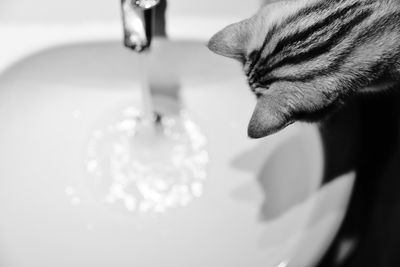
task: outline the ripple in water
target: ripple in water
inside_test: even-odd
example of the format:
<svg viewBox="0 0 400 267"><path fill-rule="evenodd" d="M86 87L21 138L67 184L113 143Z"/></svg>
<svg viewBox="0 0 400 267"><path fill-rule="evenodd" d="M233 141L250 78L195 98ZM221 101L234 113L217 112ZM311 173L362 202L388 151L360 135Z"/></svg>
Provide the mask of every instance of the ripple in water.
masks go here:
<svg viewBox="0 0 400 267"><path fill-rule="evenodd" d="M203 192L203 183L206 177L206 166L208 162L208 155L206 149L206 139L196 124L183 111L179 116L175 115L163 117L160 125L156 126L142 119L142 114L136 109L131 107L124 110L121 116L115 123L104 128L93 132L89 143L87 169L89 176L88 184L96 199L106 204L129 212L154 213L162 213L171 208L187 206L193 199L201 196Z"/></svg>

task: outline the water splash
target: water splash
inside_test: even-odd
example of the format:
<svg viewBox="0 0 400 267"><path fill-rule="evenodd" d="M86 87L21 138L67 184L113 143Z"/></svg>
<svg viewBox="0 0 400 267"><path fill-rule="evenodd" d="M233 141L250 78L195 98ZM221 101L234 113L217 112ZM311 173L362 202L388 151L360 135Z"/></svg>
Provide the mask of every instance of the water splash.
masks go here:
<svg viewBox="0 0 400 267"><path fill-rule="evenodd" d="M161 124L157 126L152 125L149 127L141 112L133 107L128 107L122 111L120 117L112 124L94 131L91 136L88 149L87 171L89 175L88 181L97 199L106 205L112 206L130 212L138 212L145 213L149 212L162 213L170 208L187 206L193 199L200 197L203 192L203 183L206 178L206 168L208 161L208 155L206 149L206 139L196 124L184 113L168 116L163 116Z"/></svg>

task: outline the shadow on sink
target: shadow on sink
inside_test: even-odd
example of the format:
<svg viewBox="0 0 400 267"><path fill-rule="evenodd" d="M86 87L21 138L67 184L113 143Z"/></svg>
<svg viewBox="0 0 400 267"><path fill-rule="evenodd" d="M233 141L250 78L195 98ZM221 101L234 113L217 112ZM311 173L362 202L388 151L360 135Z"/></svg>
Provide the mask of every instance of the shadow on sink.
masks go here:
<svg viewBox="0 0 400 267"><path fill-rule="evenodd" d="M294 134L282 142L271 151L268 147L268 142L262 142L253 149L242 154L235 158L231 163L233 167L249 172L253 172L262 191L264 198L260 211L260 220L264 221L268 221L276 219L295 206L303 202L313 194L319 187L322 170L323 155L320 146L320 138L315 129L309 129L298 134ZM249 187L244 186L233 193L234 196L241 198L251 197L252 192ZM267 158L260 158L260 155L269 153Z"/></svg>

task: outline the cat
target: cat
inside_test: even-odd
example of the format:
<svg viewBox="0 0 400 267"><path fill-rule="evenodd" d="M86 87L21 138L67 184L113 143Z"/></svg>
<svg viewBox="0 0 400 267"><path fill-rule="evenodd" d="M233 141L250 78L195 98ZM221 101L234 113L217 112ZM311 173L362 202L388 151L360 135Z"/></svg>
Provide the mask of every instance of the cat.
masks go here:
<svg viewBox="0 0 400 267"><path fill-rule="evenodd" d="M213 36L208 44L208 48L215 53L235 59L241 62L250 87L257 98L257 103L248 127L248 135L252 138L260 138L274 133L297 121L315 122L324 119L345 104L347 99L356 94L373 91L387 91L400 80L400 1L396 0L288 0L270 3L261 8L253 17L228 26Z"/></svg>

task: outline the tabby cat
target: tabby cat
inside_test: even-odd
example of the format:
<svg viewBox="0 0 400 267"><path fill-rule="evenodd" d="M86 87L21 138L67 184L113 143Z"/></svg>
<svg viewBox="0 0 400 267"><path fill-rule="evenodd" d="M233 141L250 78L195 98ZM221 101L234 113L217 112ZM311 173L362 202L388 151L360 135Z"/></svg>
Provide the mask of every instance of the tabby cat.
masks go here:
<svg viewBox="0 0 400 267"><path fill-rule="evenodd" d="M250 137L259 138L274 133L296 121L318 121L344 104L349 97L357 93L371 91L382 91L391 87L400 79L400 0L290 0L276 2L266 5L253 17L227 27L213 36L208 45L209 49L218 54L236 59L241 62L251 88L257 97L257 104L249 124L248 133Z"/></svg>

